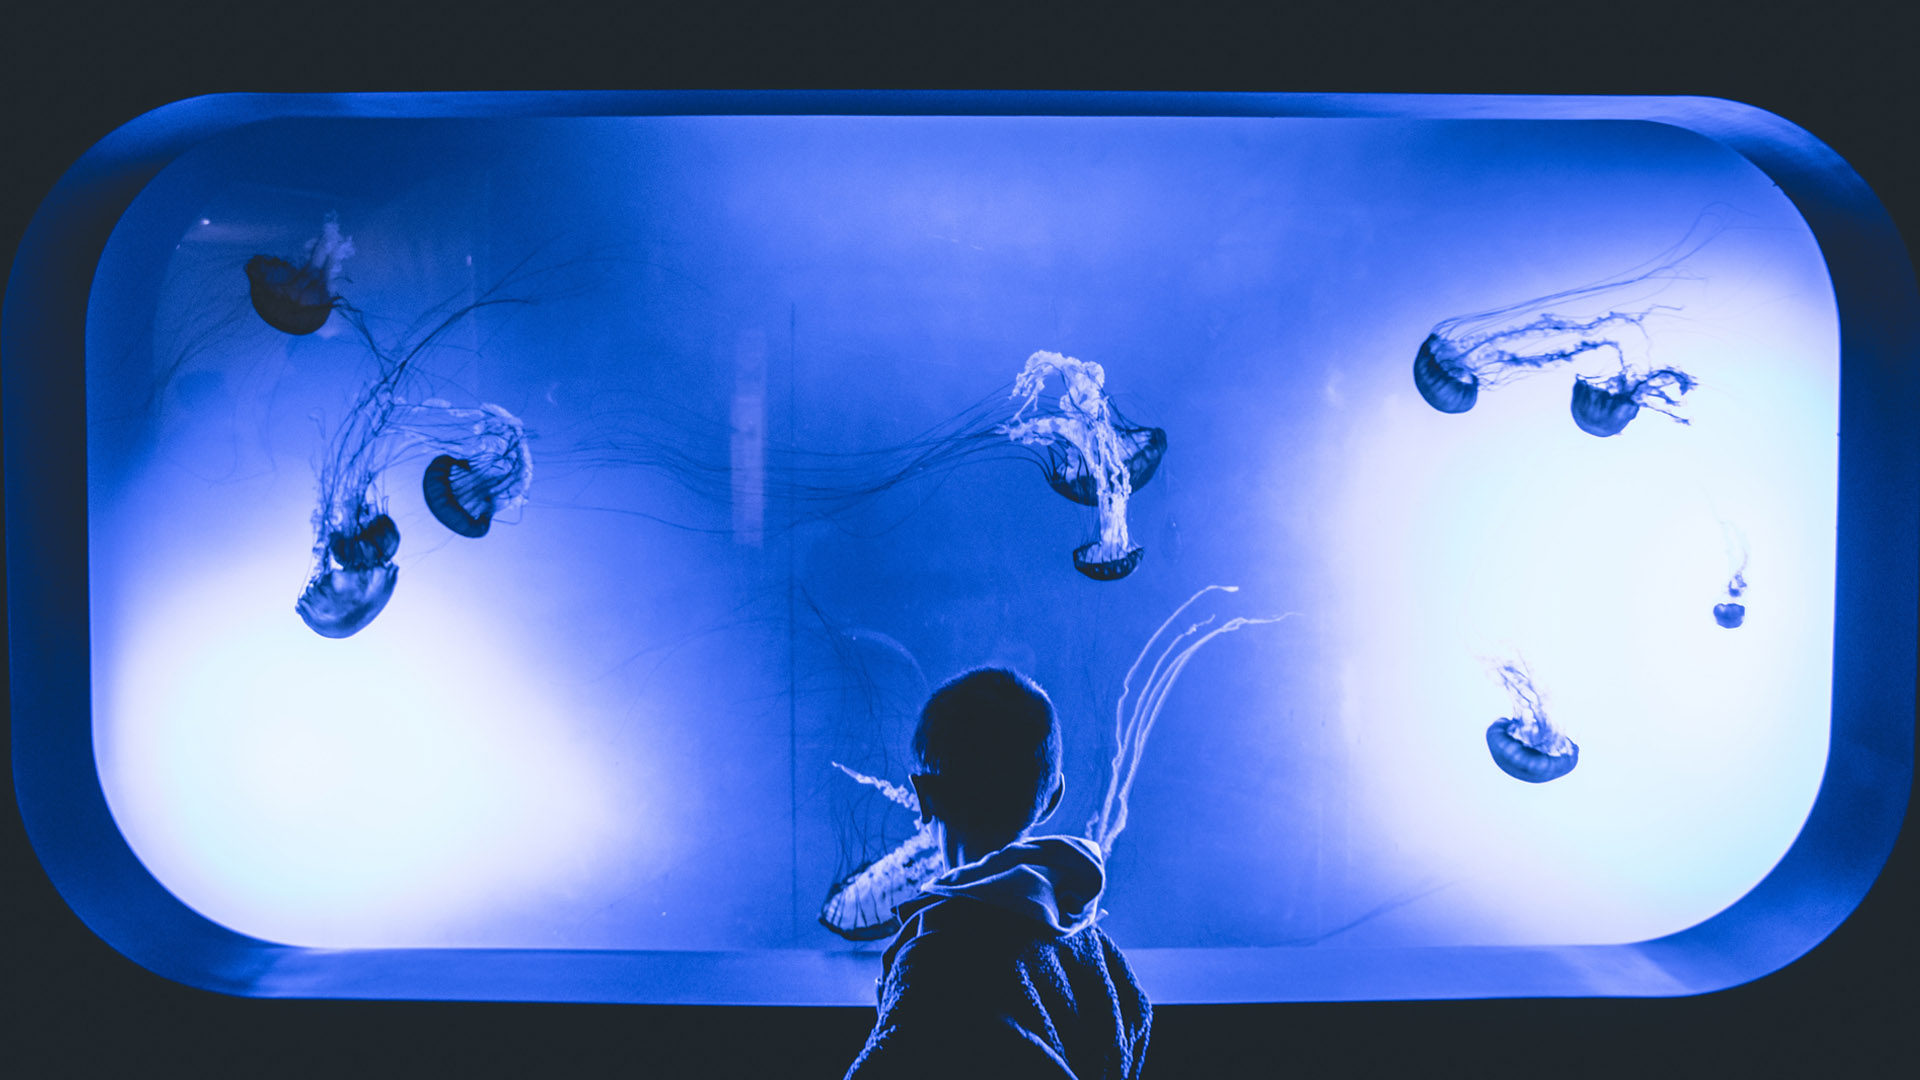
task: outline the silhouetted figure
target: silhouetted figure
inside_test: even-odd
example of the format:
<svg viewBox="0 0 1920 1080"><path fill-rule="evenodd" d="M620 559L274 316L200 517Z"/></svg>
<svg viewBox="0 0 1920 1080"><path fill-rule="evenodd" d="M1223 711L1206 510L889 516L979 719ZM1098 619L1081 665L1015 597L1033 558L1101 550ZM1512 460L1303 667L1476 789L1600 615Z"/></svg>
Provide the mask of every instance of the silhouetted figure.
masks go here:
<svg viewBox="0 0 1920 1080"><path fill-rule="evenodd" d="M1009 670L986 668L962 674L935 690L922 712L911 747L919 770L911 778L925 822L939 838L950 869L897 909L903 927L883 957L877 1022L847 1076L851 1080L962 1075L1005 1080L1030 1077L1139 1078L1150 1034L1151 1010L1121 952L1095 923L1105 878L1100 849L1082 837L1026 835L1057 808L1064 791L1059 723L1049 698L1033 680Z"/></svg>

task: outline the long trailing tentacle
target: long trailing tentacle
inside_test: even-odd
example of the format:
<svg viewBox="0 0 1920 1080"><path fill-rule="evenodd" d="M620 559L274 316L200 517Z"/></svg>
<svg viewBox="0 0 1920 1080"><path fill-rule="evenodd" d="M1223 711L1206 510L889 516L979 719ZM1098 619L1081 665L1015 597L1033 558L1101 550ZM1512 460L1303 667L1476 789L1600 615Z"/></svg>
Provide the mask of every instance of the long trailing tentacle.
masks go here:
<svg viewBox="0 0 1920 1080"><path fill-rule="evenodd" d="M1536 687L1530 667L1523 657L1512 660L1491 660L1485 661L1509 693L1513 706L1511 735L1541 753L1560 754L1565 752L1570 741L1548 714L1543 697Z"/></svg>
<svg viewBox="0 0 1920 1080"><path fill-rule="evenodd" d="M1128 821L1128 801L1149 734L1182 670L1200 648L1219 636L1250 625L1275 624L1299 613L1293 611L1273 616L1238 616L1208 630L1217 616L1211 615L1187 626L1161 648L1140 691L1134 695L1131 712L1127 708L1126 699L1132 691L1132 681L1149 652L1186 609L1209 591L1236 592L1237 586L1210 585L1196 592L1156 629L1123 679L1122 695L1116 702L1116 749L1108 788L1099 813L1088 824L1089 837L1101 847L1103 854L1110 854L1115 841Z"/></svg>
<svg viewBox="0 0 1920 1080"><path fill-rule="evenodd" d="M1197 591L1171 613L1149 638L1122 679L1122 689L1115 706L1115 750L1112 762L1112 774L1100 812L1088 824L1090 836L1095 834L1097 827L1111 816L1113 802L1117 795L1119 780L1131 741L1128 734L1131 726L1126 719L1125 707L1133 679L1154 643L1182 613L1202 596L1211 591L1237 592L1239 586L1207 585Z"/></svg>
<svg viewBox="0 0 1920 1080"><path fill-rule="evenodd" d="M1152 689L1152 695L1133 742L1132 757L1117 798L1118 814L1100 840L1103 853L1110 853L1114 842L1126 825L1128 814L1128 801L1147 739L1176 680L1196 651L1218 636L1235 631L1245 626L1280 622L1298 613L1288 612L1277 616L1263 617L1237 617L1208 632L1182 649L1168 666L1162 679ZM1197 624L1190 633L1201 628Z"/></svg>
<svg viewBox="0 0 1920 1080"><path fill-rule="evenodd" d="M918 813L920 808L916 793L910 788L893 784L883 779L859 772L837 762L829 762L833 767L838 769L858 783L876 788L887 798L911 812Z"/></svg>

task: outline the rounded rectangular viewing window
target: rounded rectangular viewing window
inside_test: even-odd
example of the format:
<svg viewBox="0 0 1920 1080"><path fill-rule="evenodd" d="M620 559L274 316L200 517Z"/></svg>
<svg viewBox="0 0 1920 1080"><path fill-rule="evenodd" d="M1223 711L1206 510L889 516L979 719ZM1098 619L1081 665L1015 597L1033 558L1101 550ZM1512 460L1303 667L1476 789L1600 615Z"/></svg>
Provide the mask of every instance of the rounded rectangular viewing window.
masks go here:
<svg viewBox="0 0 1920 1080"><path fill-rule="evenodd" d="M1107 856L1101 920L1156 1003L1701 993L1763 976L1808 951L1854 909L1898 834L1911 775L1920 468L1912 435L1917 298L1908 257L1879 203L1840 158L1786 120L1725 100L1271 95L638 93L196 98L137 119L82 158L43 207L14 266L4 342L16 776L31 839L63 896L116 949L174 980L244 995L869 1005L893 906L945 867L914 807L912 733L930 691L969 667L1010 666L1048 690L1062 726L1064 797L1035 833L1089 837Z"/></svg>

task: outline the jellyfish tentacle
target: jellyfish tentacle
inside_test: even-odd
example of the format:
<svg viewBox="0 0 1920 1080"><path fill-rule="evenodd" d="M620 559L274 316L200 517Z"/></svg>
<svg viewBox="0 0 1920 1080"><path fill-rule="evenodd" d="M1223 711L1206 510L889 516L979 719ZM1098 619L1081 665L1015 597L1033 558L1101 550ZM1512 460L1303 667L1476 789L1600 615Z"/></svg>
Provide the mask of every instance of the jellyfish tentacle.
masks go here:
<svg viewBox="0 0 1920 1080"><path fill-rule="evenodd" d="M531 453L522 422L502 407L489 403L476 410L439 406L446 420L468 422L464 431L451 437L427 440L442 450L428 464L422 475L422 495L434 518L456 534L476 539L486 535L494 518L525 503L531 484Z"/></svg>
<svg viewBox="0 0 1920 1080"><path fill-rule="evenodd" d="M1595 353L1612 351L1621 369L1619 386L1582 376L1587 385L1576 384L1576 419L1584 430L1603 437L1618 432L1644 405L1680 419L1666 407L1679 403L1664 388L1676 385L1682 395L1691 387L1691 377L1673 368L1653 370L1636 357L1645 352L1648 319L1656 313L1682 311L1681 304L1655 302L1655 298L1680 280L1701 280L1682 265L1726 227L1718 217L1703 213L1681 242L1637 268L1594 283L1479 312L1446 318L1435 324L1417 352L1412 373L1416 387L1430 406L1443 413L1464 413L1475 405L1479 392L1549 368L1573 364Z"/></svg>
<svg viewBox="0 0 1920 1080"><path fill-rule="evenodd" d="M1132 491L1137 492L1156 475L1168 445L1165 429L1132 425L1121 418L1117 410L1110 410L1114 428L1124 450L1129 483ZM1099 503L1095 481L1081 454L1069 443L1048 442L1041 447L1046 459L1044 469L1049 486L1059 494L1079 504L1092 507Z"/></svg>
<svg viewBox="0 0 1920 1080"><path fill-rule="evenodd" d="M495 305L529 302L500 294L524 270L526 259L476 300L446 312L434 326L416 340L391 349L383 347L361 311L343 303L338 308L378 361L379 373L359 393L331 437L316 470L317 504L312 519L315 534L312 567L295 609L316 633L338 639L356 634L384 610L398 580L393 562L400 536L376 494L379 478L397 457L431 436L422 417L457 413L442 404L409 404L400 394L412 364L458 322L475 311ZM524 459L524 438L517 421L502 409L490 406L469 414L510 432Z"/></svg>
<svg viewBox="0 0 1920 1080"><path fill-rule="evenodd" d="M356 504L348 521L336 527L330 527L325 538L325 549L296 604L296 611L308 627L325 638L346 638L360 631L384 610L397 584L398 571L391 561L399 545L399 532L391 517L364 500Z"/></svg>
<svg viewBox="0 0 1920 1080"><path fill-rule="evenodd" d="M1213 591L1236 592L1237 586L1209 585L1197 591L1183 603L1149 637L1122 680L1122 691L1115 704L1116 745L1109 782L1099 812L1087 822L1087 836L1108 855L1128 820L1130 795L1148 738L1181 672L1197 651L1216 638L1248 626L1280 622L1299 613L1289 612L1274 616L1237 616L1213 627L1217 614L1192 622L1162 644L1139 691L1134 694L1133 681L1147 657L1184 612L1203 595ZM1131 710L1127 704L1130 693L1133 697Z"/></svg>
<svg viewBox="0 0 1920 1080"><path fill-rule="evenodd" d="M1123 677L1121 693L1116 701L1115 714L1116 751L1113 763L1113 774L1100 816L1095 820L1101 820L1110 814L1129 740L1126 733L1129 729L1123 710L1135 676L1153 645L1185 611L1207 593L1217 591L1236 593L1240 587L1214 584L1206 586L1195 592L1169 615L1148 639ZM1150 683L1164 659L1164 652L1149 672Z"/></svg>
<svg viewBox="0 0 1920 1080"><path fill-rule="evenodd" d="M902 443L847 451L831 451L771 441L766 446L765 494L790 506L785 527L825 518L841 518L840 527L850 528L843 515L908 483L939 482L955 467L985 457L1019 457L1034 463L1049 486L1068 500L1094 508L1102 517L1101 533L1078 553L1081 572L1107 579L1122 577L1140 562L1139 549L1126 533L1125 502L1162 468L1168 443L1166 430L1130 422L1104 393L1104 370L1059 353L1035 353L1013 381ZM730 505L732 471L729 463L704 459L695 441L658 432L689 429L681 416L643 433L622 417L634 410L620 409L597 414L590 437L564 451L567 462L618 463L662 471L702 501ZM728 531L724 528L653 517L677 528L710 533ZM1058 371L1067 385L1061 395L1044 394L1050 376ZM673 408L670 404L650 401L645 407Z"/></svg>
<svg viewBox="0 0 1920 1080"><path fill-rule="evenodd" d="M1454 365L1475 377L1478 382L1496 386L1533 372L1569 363L1595 351L1611 350L1623 365L1627 362L1627 351L1618 332L1631 329L1645 335L1644 321L1656 310L1676 310L1666 305L1654 305L1640 311L1610 311L1586 321L1546 312L1523 324L1477 334L1465 334L1444 343L1446 352L1457 354ZM1442 336L1438 328L1430 338Z"/></svg>
<svg viewBox="0 0 1920 1080"><path fill-rule="evenodd" d="M1122 743L1126 769L1116 768L1109 787L1111 798L1103 807L1103 816L1099 828L1091 838L1101 845L1104 854L1108 851L1113 841L1124 828L1129 816L1129 798L1144 747L1146 733L1151 718L1157 715L1158 705L1164 698L1161 689L1170 659L1183 641L1211 622L1214 617L1210 616L1200 622L1190 625L1167 643L1150 671L1148 680L1135 700ZM1111 816L1106 816L1111 806Z"/></svg>
<svg viewBox="0 0 1920 1080"><path fill-rule="evenodd" d="M917 796L911 788L893 784L883 779L866 774L850 768L836 761L829 764L858 783L875 788L891 801L911 812L919 813L920 807Z"/></svg>
<svg viewBox="0 0 1920 1080"><path fill-rule="evenodd" d="M930 826L923 826L890 852L859 867L831 887L819 916L819 923L844 938L857 941L872 941L889 936L900 928L894 909L947 869L944 854Z"/></svg>
<svg viewBox="0 0 1920 1080"><path fill-rule="evenodd" d="M818 918L822 925L848 940L867 941L887 936L899 928L893 909L919 891L920 887L946 871L945 856L930 826L924 823L896 848L858 867L830 887ZM920 806L913 790L852 769L835 761L830 764L858 783L876 788L889 800L917 815Z"/></svg>
<svg viewBox="0 0 1920 1080"><path fill-rule="evenodd" d="M1714 515L1721 528L1725 544L1729 573L1724 589L1726 600L1714 606L1712 610L1716 623L1723 628L1730 629L1740 628L1744 621L1747 606L1741 601L1750 586L1746 577L1750 556L1750 552L1746 536L1736 525L1719 516L1716 510Z"/></svg>
<svg viewBox="0 0 1920 1080"><path fill-rule="evenodd" d="M1239 586L1207 585L1197 591L1171 613L1148 639L1123 677L1121 692L1115 704L1115 753L1113 758L1111 777L1101 811L1088 823L1089 835L1097 838L1096 826L1110 817L1129 743L1127 736L1128 727L1124 711L1126 699L1131 691L1132 682L1153 644L1182 613L1202 596L1213 591L1238 592Z"/></svg>
<svg viewBox="0 0 1920 1080"><path fill-rule="evenodd" d="M1543 697L1535 685L1530 668L1522 658L1511 661L1487 661L1511 696L1513 717L1496 720L1486 731L1486 741L1495 764L1508 775L1528 783L1543 783L1563 777L1578 764L1579 748L1549 717Z"/></svg>
<svg viewBox="0 0 1920 1080"><path fill-rule="evenodd" d="M1175 654L1149 695L1143 721L1138 725L1132 746L1132 761L1118 794L1119 812L1112 825L1101 840L1103 851L1110 851L1113 842L1124 828L1128 817L1128 801L1146 743L1176 680L1198 650L1216 637L1247 626L1279 622L1297 613L1289 612L1278 616L1266 617L1236 617L1198 637ZM1189 628L1188 637L1205 626L1201 623Z"/></svg>
<svg viewBox="0 0 1920 1080"><path fill-rule="evenodd" d="M1636 379L1628 370L1601 380L1580 375L1575 379L1570 409L1574 420L1582 430L1601 438L1619 434L1643 408L1658 412L1684 425L1691 422L1673 411L1680 403L1680 398L1697 386L1697 380L1679 369L1663 368Z"/></svg>

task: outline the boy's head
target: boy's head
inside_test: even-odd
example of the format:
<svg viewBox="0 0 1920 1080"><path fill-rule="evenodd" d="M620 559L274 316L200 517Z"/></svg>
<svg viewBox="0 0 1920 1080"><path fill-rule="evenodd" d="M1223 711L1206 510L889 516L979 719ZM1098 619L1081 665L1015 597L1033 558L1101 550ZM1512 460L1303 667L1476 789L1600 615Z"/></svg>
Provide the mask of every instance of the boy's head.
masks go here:
<svg viewBox="0 0 1920 1080"><path fill-rule="evenodd" d="M1060 797L1061 732L1051 700L1033 680L1012 670L982 667L959 675L937 688L923 709L911 743L919 774L915 780L925 814L939 818L947 829L967 836L1008 841L1052 809Z"/></svg>

